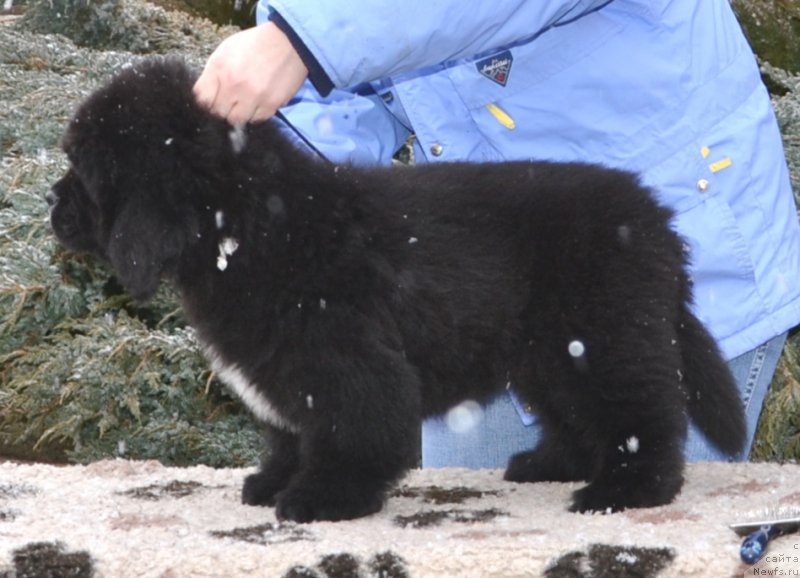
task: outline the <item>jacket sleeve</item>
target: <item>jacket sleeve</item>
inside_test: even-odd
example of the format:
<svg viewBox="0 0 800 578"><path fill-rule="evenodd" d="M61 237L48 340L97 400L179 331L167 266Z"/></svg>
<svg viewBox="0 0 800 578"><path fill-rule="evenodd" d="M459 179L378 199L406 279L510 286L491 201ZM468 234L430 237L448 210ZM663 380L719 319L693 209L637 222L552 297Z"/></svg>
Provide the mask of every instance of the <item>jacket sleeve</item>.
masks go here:
<svg viewBox="0 0 800 578"><path fill-rule="evenodd" d="M347 87L461 58L467 58L529 40L551 27L567 23L614 0L499 0L491 2L480 0L351 0L344 2L333 0L259 0L258 23L266 21L272 11L278 12L317 61L334 86Z"/></svg>

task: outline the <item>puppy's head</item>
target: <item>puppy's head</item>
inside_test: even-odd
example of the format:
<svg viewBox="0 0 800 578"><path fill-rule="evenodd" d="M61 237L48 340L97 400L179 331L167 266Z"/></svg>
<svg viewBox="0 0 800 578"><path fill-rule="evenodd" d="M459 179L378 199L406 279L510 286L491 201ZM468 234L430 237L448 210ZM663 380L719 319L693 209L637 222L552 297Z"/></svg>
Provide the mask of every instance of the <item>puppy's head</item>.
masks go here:
<svg viewBox="0 0 800 578"><path fill-rule="evenodd" d="M233 151L220 151L220 142L228 142L228 125L195 104L192 92L195 76L180 60L150 59L124 70L83 102L68 126L62 146L70 161L70 169L52 188L47 200L52 204L51 221L55 235L64 246L72 250L91 253L109 263L124 286L136 299L147 299L155 292L163 275L174 270L188 244L198 237L200 224L199 207L210 205L209 191L225 189L219 181L231 168L219 166Z"/></svg>

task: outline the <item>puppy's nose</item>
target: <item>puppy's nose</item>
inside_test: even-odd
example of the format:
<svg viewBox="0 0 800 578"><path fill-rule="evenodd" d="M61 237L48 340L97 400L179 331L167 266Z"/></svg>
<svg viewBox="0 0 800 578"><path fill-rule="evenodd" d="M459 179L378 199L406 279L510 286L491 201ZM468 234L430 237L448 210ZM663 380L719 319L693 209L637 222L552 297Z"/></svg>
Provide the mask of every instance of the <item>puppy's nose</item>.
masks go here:
<svg viewBox="0 0 800 578"><path fill-rule="evenodd" d="M51 207L53 207L58 201L58 197L55 192L51 189L50 189L47 193L45 197L47 204Z"/></svg>

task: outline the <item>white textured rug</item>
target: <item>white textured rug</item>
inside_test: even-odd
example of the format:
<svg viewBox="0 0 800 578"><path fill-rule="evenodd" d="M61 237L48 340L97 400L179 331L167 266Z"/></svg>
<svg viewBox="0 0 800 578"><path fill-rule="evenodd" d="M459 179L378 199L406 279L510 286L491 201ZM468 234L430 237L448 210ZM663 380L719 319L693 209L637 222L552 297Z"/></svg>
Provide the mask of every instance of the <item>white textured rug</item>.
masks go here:
<svg viewBox="0 0 800 578"><path fill-rule="evenodd" d="M501 481L501 471L433 470L411 472L378 515L355 521L301 525L277 524L272 509L242 506L238 499L245 470L215 470L207 467L167 468L158 463L115 460L82 467L0 463L0 578L100 577L117 578L249 577L286 578L508 578L541 576L564 577L725 577L755 575L737 556L741 539L726 526L753 510L800 505L800 466L769 464L697 464L687 467L685 489L671 506L606 515L583 515L566 513L570 493L578 484L511 484ZM785 576L800 576L800 533L774 539L760 569L782 570Z"/></svg>

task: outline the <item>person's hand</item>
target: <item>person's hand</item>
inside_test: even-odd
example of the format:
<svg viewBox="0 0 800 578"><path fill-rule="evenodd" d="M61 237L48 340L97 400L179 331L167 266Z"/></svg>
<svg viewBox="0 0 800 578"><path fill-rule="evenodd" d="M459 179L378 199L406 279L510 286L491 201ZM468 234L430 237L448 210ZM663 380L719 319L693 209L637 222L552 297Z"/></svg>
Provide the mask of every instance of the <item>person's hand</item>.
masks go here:
<svg viewBox="0 0 800 578"><path fill-rule="evenodd" d="M264 25L242 31L225 39L210 56L201 75L194 85L194 93L198 103L234 125L254 121L262 121L271 117L296 94L308 75L308 70L284 33L273 23L269 22Z"/></svg>

